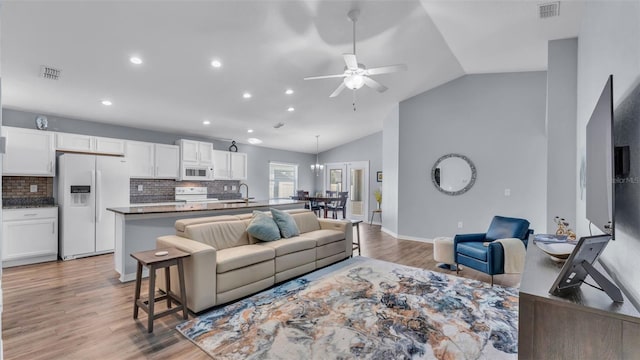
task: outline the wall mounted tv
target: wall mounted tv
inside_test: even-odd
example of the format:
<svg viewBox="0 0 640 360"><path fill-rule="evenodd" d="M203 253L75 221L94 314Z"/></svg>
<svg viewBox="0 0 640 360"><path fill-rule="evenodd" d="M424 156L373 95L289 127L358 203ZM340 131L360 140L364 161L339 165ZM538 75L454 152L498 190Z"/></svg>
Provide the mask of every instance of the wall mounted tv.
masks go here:
<svg viewBox="0 0 640 360"><path fill-rule="evenodd" d="M594 225L603 232L614 236L614 216L613 212L614 206L614 162L613 117L613 76L610 75L599 98L586 128L586 218Z"/></svg>

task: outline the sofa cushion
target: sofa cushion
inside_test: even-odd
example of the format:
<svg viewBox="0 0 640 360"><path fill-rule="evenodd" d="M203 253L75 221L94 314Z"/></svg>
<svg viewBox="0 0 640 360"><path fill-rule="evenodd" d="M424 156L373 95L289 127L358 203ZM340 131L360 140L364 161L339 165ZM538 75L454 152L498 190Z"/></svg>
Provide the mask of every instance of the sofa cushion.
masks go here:
<svg viewBox="0 0 640 360"><path fill-rule="evenodd" d="M482 242L465 242L457 244L457 252L468 257L487 262L487 251L488 247L485 247Z"/></svg>
<svg viewBox="0 0 640 360"><path fill-rule="evenodd" d="M240 220L229 220L231 221L214 222L186 226L184 237L204 243L213 247L218 250L240 246L249 244L248 236L246 230L246 224Z"/></svg>
<svg viewBox="0 0 640 360"><path fill-rule="evenodd" d="M247 228L247 232L252 236L257 239L263 241L272 241L277 240L281 238L280 230L274 219L259 211L253 211L253 217L249 224Z"/></svg>
<svg viewBox="0 0 640 360"><path fill-rule="evenodd" d="M309 239L314 239L316 242L316 246L321 246L325 245L329 243L340 241L345 239L345 233L335 230L324 229L322 230L317 230L302 234L301 237Z"/></svg>
<svg viewBox="0 0 640 360"><path fill-rule="evenodd" d="M320 230L320 224L318 219L315 213L309 210L305 210L305 211L292 214L292 216L294 219L301 234L317 230Z"/></svg>
<svg viewBox="0 0 640 360"><path fill-rule="evenodd" d="M308 249L312 249L316 247L316 239L310 238L303 236L298 236L293 238L276 240L277 241L259 243L259 245L269 247L275 250L275 256L280 256Z"/></svg>
<svg viewBox="0 0 640 360"><path fill-rule="evenodd" d="M300 235L298 228L295 221L292 216L287 213L277 209L272 208L271 211L272 216L280 230L280 232L283 238L289 238Z"/></svg>
<svg viewBox="0 0 640 360"><path fill-rule="evenodd" d="M213 222L217 222L235 220L235 216L229 215L219 215L217 216L204 217L194 218L190 218L177 220L174 225L176 231L183 234L187 226Z"/></svg>
<svg viewBox="0 0 640 360"><path fill-rule="evenodd" d="M216 273L223 273L272 259L275 257L275 250L266 246L252 245L244 245L217 251L217 264Z"/></svg>

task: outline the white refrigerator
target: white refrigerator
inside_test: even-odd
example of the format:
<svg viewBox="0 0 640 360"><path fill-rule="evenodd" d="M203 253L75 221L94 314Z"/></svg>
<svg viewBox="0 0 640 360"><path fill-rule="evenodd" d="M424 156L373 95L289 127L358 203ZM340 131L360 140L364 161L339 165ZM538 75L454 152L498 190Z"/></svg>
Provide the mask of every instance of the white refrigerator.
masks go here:
<svg viewBox="0 0 640 360"><path fill-rule="evenodd" d="M105 253L113 252L115 244L115 218L114 213L105 208L128 206L129 202L129 167L125 158L121 157L78 154L65 153L58 158L58 200L60 212L59 245L59 256L64 260Z"/></svg>

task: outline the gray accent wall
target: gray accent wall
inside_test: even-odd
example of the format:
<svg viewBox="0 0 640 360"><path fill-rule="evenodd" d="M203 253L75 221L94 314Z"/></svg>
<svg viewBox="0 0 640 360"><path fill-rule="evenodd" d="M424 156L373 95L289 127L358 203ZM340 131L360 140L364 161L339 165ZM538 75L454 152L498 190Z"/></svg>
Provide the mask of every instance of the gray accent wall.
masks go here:
<svg viewBox="0 0 640 360"><path fill-rule="evenodd" d="M640 81L640 20L640 1L609 1L607 2L585 2L584 14L578 42L578 80L577 103L577 156L579 160L585 154L586 125L588 121L609 74L613 74L614 108L631 92ZM636 266L640 252L640 239L625 235L616 229L616 241L610 242L600 259L609 270L609 274L625 288L628 296L635 300L636 304L640 304L640 267ZM585 201L578 194L576 204L577 223L579 236L589 234L589 223L586 217ZM579 169L580 163L575 165Z"/></svg>
<svg viewBox="0 0 640 360"><path fill-rule="evenodd" d="M353 141L344 145L328 150L319 154L319 164L336 163L345 163L355 161L369 161L369 198L368 203L369 209L364 213L370 215L376 204L375 198L372 191L380 188L382 184L376 181L376 171L382 171L382 140L383 136L382 132L378 132ZM312 175L315 179L315 192L323 191L324 179L322 175L318 176ZM307 167L306 171L311 172ZM383 204L384 202L384 193L383 195Z"/></svg>
<svg viewBox="0 0 640 360"><path fill-rule="evenodd" d="M269 161L275 161L295 164L299 165L299 188L312 188L315 180L306 171L315 160L315 154L311 154L279 150L246 144L237 144L239 152L248 153L248 178L246 182L250 189L250 196L259 199L269 199ZM188 139L211 142L217 150L227 150L231 143L205 137L200 137L155 131L69 118L43 114L48 117L50 131L73 133L157 143L174 144L177 139ZM35 118L39 113L28 112L9 109L2 109L3 122L5 126L28 128L35 128ZM214 134L215 135L215 129L210 129Z"/></svg>
<svg viewBox="0 0 640 360"><path fill-rule="evenodd" d="M533 229L544 229L546 225L546 139L545 132L546 72L523 72L494 74L466 75L441 86L401 102L399 110L398 234L400 238L430 239L440 236L452 236L457 233L485 232L494 215L521 217L529 220ZM477 169L476 184L465 194L454 196L441 194L431 182L431 168L439 157L449 153L458 153L470 157ZM511 196L504 196L505 189L510 189ZM463 222L463 228L457 228L458 221Z"/></svg>
<svg viewBox="0 0 640 360"><path fill-rule="evenodd" d="M547 142L547 216L546 229L542 228L539 230L548 233L555 233L557 226L553 219L556 215L565 219L570 223L570 227L575 231L576 219L576 189L579 181L575 167L576 161L576 116L577 94L577 60L578 42L577 38L548 41L547 97L547 120L546 124ZM579 196L585 195L581 191Z"/></svg>

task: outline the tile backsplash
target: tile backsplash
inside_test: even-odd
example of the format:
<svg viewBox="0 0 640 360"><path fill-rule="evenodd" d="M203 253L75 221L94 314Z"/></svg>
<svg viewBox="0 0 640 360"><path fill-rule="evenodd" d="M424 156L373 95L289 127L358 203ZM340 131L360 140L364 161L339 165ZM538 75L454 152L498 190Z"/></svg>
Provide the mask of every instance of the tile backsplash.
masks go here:
<svg viewBox="0 0 640 360"><path fill-rule="evenodd" d="M176 187L208 187L208 198L217 198L223 200L236 199L241 198L242 194L238 192L240 181L236 180L193 181L179 181L163 179L130 179L130 203L150 203L157 202L174 201ZM138 191L140 184L142 187L142 191ZM234 185L236 190L231 190ZM225 192L225 185L227 189Z"/></svg>
<svg viewBox="0 0 640 360"><path fill-rule="evenodd" d="M2 206L38 205L54 204L53 191L53 177L47 177L13 176L2 176ZM33 184L35 187L36 192L30 192Z"/></svg>

